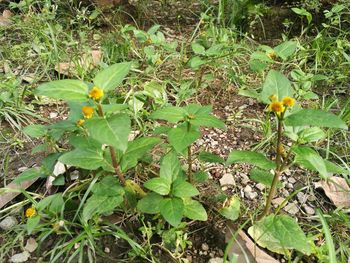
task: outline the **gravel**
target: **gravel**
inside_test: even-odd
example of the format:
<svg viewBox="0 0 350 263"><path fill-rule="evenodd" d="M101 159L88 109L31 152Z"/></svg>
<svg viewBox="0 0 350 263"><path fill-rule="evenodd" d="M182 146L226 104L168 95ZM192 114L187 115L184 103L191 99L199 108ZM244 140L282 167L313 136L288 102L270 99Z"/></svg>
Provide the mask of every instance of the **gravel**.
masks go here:
<svg viewBox="0 0 350 263"><path fill-rule="evenodd" d="M16 226L18 222L17 221L15 217L11 216L8 216L0 222L0 227L1 229L6 231L10 230L15 226Z"/></svg>
<svg viewBox="0 0 350 263"><path fill-rule="evenodd" d="M27 251L24 251L24 252L16 254L15 254L10 258L10 262L14 263L18 263L25 262L29 259L30 255L31 254Z"/></svg>

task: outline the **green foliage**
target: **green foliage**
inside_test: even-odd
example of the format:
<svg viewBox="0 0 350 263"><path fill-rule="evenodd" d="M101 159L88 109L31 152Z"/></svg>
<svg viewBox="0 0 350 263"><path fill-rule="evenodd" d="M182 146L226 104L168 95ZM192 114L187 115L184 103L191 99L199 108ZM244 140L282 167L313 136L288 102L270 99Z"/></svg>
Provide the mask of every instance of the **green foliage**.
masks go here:
<svg viewBox="0 0 350 263"><path fill-rule="evenodd" d="M226 162L227 165L235 163L242 163L240 162L247 163L259 167L259 168L267 170L275 168L275 164L264 156L263 154L250 151L237 151L235 150L230 153Z"/></svg>
<svg viewBox="0 0 350 263"><path fill-rule="evenodd" d="M254 238L259 245L270 250L271 251L282 254L288 254L290 249L294 249L308 255L311 253L310 245L308 240L303 232L295 220L295 219L285 215L270 215L257 222L251 227L248 229L248 233Z"/></svg>

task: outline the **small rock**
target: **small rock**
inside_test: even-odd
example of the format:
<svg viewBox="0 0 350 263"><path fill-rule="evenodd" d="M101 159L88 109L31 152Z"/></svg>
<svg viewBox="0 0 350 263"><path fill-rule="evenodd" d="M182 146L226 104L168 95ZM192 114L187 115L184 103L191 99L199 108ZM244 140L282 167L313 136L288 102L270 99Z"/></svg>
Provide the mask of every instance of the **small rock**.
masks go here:
<svg viewBox="0 0 350 263"><path fill-rule="evenodd" d="M308 215L314 215L315 214L315 210L311 207L307 205L304 205L303 207L305 211Z"/></svg>
<svg viewBox="0 0 350 263"><path fill-rule="evenodd" d="M287 183L286 187L287 185L287 188L291 189L295 188L294 187L292 183Z"/></svg>
<svg viewBox="0 0 350 263"><path fill-rule="evenodd" d="M247 185L250 181L249 177L245 174L241 173L240 176L242 179L241 178L241 182L243 185Z"/></svg>
<svg viewBox="0 0 350 263"><path fill-rule="evenodd" d="M307 199L308 199L308 201L312 202L316 200L316 197L313 195L309 195Z"/></svg>
<svg viewBox="0 0 350 263"><path fill-rule="evenodd" d="M229 187L225 186L221 188L223 190L221 191L226 191L228 188Z"/></svg>
<svg viewBox="0 0 350 263"><path fill-rule="evenodd" d="M106 247L105 246L104 251L105 253L109 254L110 252L110 248Z"/></svg>
<svg viewBox="0 0 350 263"><path fill-rule="evenodd" d="M289 177L288 180L288 182L292 184L296 183L296 181L293 177Z"/></svg>
<svg viewBox="0 0 350 263"><path fill-rule="evenodd" d="M223 263L223 258L220 258L216 257L218 258L213 258L208 261L208 263Z"/></svg>
<svg viewBox="0 0 350 263"><path fill-rule="evenodd" d="M220 181L220 185L222 186L227 185L235 185L235 181L232 174L227 173L225 174L224 174L220 180L218 181Z"/></svg>
<svg viewBox="0 0 350 263"><path fill-rule="evenodd" d="M297 214L299 210L297 206L293 203L290 203L283 208L284 210L292 215L293 215Z"/></svg>
<svg viewBox="0 0 350 263"><path fill-rule="evenodd" d="M297 198L300 203L305 203L306 199L307 201L307 197L303 192L299 192L297 195Z"/></svg>
<svg viewBox="0 0 350 263"><path fill-rule="evenodd" d="M50 118L52 119L57 118L58 114L57 112L50 112L49 117Z"/></svg>
<svg viewBox="0 0 350 263"><path fill-rule="evenodd" d="M26 246L24 247L25 251L27 251L31 253L35 251L37 249L38 245L35 239L31 238L29 238L26 243Z"/></svg>
<svg viewBox="0 0 350 263"><path fill-rule="evenodd" d="M23 172L27 170L29 168L27 167L22 167L18 168L19 173L20 172Z"/></svg>
<svg viewBox="0 0 350 263"><path fill-rule="evenodd" d="M252 187L250 185L246 185L248 186L245 186L244 191L244 193L248 193L252 192Z"/></svg>
<svg viewBox="0 0 350 263"><path fill-rule="evenodd" d="M17 263L25 262L29 259L30 255L31 254L27 251L24 251L24 252L13 255L10 259L10 262Z"/></svg>
<svg viewBox="0 0 350 263"><path fill-rule="evenodd" d="M6 231L10 230L11 229L15 226L17 225L17 221L15 217L11 216L8 216L0 222L0 228Z"/></svg>
<svg viewBox="0 0 350 263"><path fill-rule="evenodd" d="M258 195L256 192L247 192L249 193L245 193L245 194L248 198L252 200L256 198Z"/></svg>
<svg viewBox="0 0 350 263"><path fill-rule="evenodd" d="M276 207L277 207L282 204L282 203L285 199L281 197L279 197L272 200L272 202L273 206Z"/></svg>
<svg viewBox="0 0 350 263"><path fill-rule="evenodd" d="M265 189L265 185L261 184L263 183L258 183L256 186L256 188L260 190L261 191L263 191Z"/></svg>
<svg viewBox="0 0 350 263"><path fill-rule="evenodd" d="M209 249L209 247L207 243L203 243L201 246L202 250L204 251L208 251Z"/></svg>

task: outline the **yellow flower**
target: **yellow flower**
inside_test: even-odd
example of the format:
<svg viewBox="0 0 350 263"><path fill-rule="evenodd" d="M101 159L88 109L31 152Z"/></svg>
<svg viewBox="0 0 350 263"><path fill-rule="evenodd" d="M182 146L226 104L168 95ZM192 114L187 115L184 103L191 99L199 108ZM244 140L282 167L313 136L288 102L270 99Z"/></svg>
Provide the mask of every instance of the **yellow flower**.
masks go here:
<svg viewBox="0 0 350 263"><path fill-rule="evenodd" d="M276 56L276 55L275 51L271 50L273 51L266 52L268 53L266 54L270 59L274 59Z"/></svg>
<svg viewBox="0 0 350 263"><path fill-rule="evenodd" d="M84 106L82 109L82 111L84 115L84 117L88 119L92 117L94 112L94 111L93 107L89 106Z"/></svg>
<svg viewBox="0 0 350 263"><path fill-rule="evenodd" d="M281 102L275 101L276 102L272 102L269 106L269 111L274 112L278 114L282 113L283 111L284 113L285 108Z"/></svg>
<svg viewBox="0 0 350 263"><path fill-rule="evenodd" d="M82 126L85 122L85 120L83 119L79 119L76 123L77 126Z"/></svg>
<svg viewBox="0 0 350 263"><path fill-rule="evenodd" d="M161 58L158 58L156 62L154 63L157 65L161 65L163 62Z"/></svg>
<svg viewBox="0 0 350 263"><path fill-rule="evenodd" d="M29 208L25 211L25 215L27 218L31 218L35 216L37 213L35 208L31 207Z"/></svg>
<svg viewBox="0 0 350 263"><path fill-rule="evenodd" d="M98 100L102 98L104 95L104 91L101 89L95 86L94 86L89 93L89 97L95 99L93 100Z"/></svg>
<svg viewBox="0 0 350 263"><path fill-rule="evenodd" d="M292 98L288 96L287 96L283 98L282 101L283 105L288 107L292 107L295 103L295 100Z"/></svg>

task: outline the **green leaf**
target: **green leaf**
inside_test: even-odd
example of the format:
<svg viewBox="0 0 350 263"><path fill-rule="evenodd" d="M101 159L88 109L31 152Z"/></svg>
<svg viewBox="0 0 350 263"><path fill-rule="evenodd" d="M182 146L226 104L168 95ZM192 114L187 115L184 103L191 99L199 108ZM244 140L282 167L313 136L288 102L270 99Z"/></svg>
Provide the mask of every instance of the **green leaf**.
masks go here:
<svg viewBox="0 0 350 263"><path fill-rule="evenodd" d="M263 154L255 152L249 151L241 151L235 150L230 153L226 162L227 166L228 165L235 163L248 163L258 167L265 170L274 169L276 164L272 161L266 158Z"/></svg>
<svg viewBox="0 0 350 263"><path fill-rule="evenodd" d="M192 119L190 119L190 122L192 125L204 127L211 127L221 129L226 129L225 125L226 124L214 116L206 114L200 114L198 115L194 115L196 116Z"/></svg>
<svg viewBox="0 0 350 263"><path fill-rule="evenodd" d="M31 234L38 225L39 225L40 221L40 216L38 215L35 216L30 218L28 218L27 222L26 227L28 234L28 235L32 235Z"/></svg>
<svg viewBox="0 0 350 263"><path fill-rule="evenodd" d="M165 84L160 84L159 82L155 81L149 81L151 82L147 82L144 86L144 89L143 94L144 94L154 99L155 103L157 103L163 105L166 103L167 103L168 99Z"/></svg>
<svg viewBox="0 0 350 263"><path fill-rule="evenodd" d="M62 205L63 200L62 195L62 193L58 193L60 194L56 194L48 196L44 198L37 204L35 208L39 211L45 210L44 209L49 207L52 203L56 203L55 204L53 207L53 209L48 209L51 210L56 211L57 209L55 208L57 208L56 204L61 203L61 207ZM59 199L58 201L54 201L55 199ZM58 211L60 211L59 209Z"/></svg>
<svg viewBox="0 0 350 263"><path fill-rule="evenodd" d="M120 163L122 171L126 171L131 168L136 166L138 161L150 150L158 143L161 142L159 138L146 137L142 137L128 143L127 149L123 155Z"/></svg>
<svg viewBox="0 0 350 263"><path fill-rule="evenodd" d="M184 205L182 199L178 198L164 198L160 203L160 212L164 219L173 226L176 227L180 224L183 216L184 210Z"/></svg>
<svg viewBox="0 0 350 263"><path fill-rule="evenodd" d="M65 185L65 177L62 173L61 175L58 175L54 180L52 183L52 185L57 186L61 186Z"/></svg>
<svg viewBox="0 0 350 263"><path fill-rule="evenodd" d="M128 137L131 129L131 125L130 118L125 114L117 114L111 116L107 118L94 118L86 121L85 126L88 130L91 137L98 141L102 144L111 145L115 147L115 148L124 152L126 150L128 142Z"/></svg>
<svg viewBox="0 0 350 263"><path fill-rule="evenodd" d="M164 178L158 177L157 178L153 178L149 180L144 183L144 187L157 193L161 195L168 195L170 192L171 186L171 182Z"/></svg>
<svg viewBox="0 0 350 263"><path fill-rule="evenodd" d="M198 55L202 55L205 54L205 48L201 45L197 43L196 44L195 42L191 44L193 52Z"/></svg>
<svg viewBox="0 0 350 263"><path fill-rule="evenodd" d="M207 181L209 176L208 177L208 173L203 171L198 171L200 172L196 172L193 177L194 177L195 182L203 183L203 182Z"/></svg>
<svg viewBox="0 0 350 263"><path fill-rule="evenodd" d="M317 210L317 215L319 216L325 235L326 242L328 250L329 258L329 263L337 263L338 261L336 255L336 253L334 243L330 229L328 224L325 218L322 213L318 208Z"/></svg>
<svg viewBox="0 0 350 263"><path fill-rule="evenodd" d="M99 215L105 213L110 212L124 201L122 196L112 196L114 197L109 196L93 195L85 202L82 214L82 222L86 222L90 219L95 215L97 214Z"/></svg>
<svg viewBox="0 0 350 263"><path fill-rule="evenodd" d="M240 212L240 201L238 197L233 196L225 203L224 207L219 210L219 213L226 218L230 220L234 221L237 219L238 219Z"/></svg>
<svg viewBox="0 0 350 263"><path fill-rule="evenodd" d="M333 128L348 129L348 128L345 122L337 116L329 112L319 110L309 109L302 109L288 116L285 119L285 125L290 126L313 126L320 127Z"/></svg>
<svg viewBox="0 0 350 263"><path fill-rule="evenodd" d="M163 198L162 196L156 193L151 193L153 192L149 193L145 196L145 197L138 201L137 207L141 212L151 214L155 214L160 213L159 203L164 199Z"/></svg>
<svg viewBox="0 0 350 263"><path fill-rule="evenodd" d="M331 174L337 174L350 175L350 171L334 163L327 160L324 160L324 162L326 166L327 172Z"/></svg>
<svg viewBox="0 0 350 263"><path fill-rule="evenodd" d="M199 69L201 65L205 64L207 62L203 60L199 57L197 56L192 58L191 58L189 62L188 63L191 68L195 70Z"/></svg>
<svg viewBox="0 0 350 263"><path fill-rule="evenodd" d="M324 178L328 178L328 175L326 166L323 159L317 152L312 149L308 147L293 147L293 152L296 154L295 161L297 163L305 168L310 170L319 172L322 177Z"/></svg>
<svg viewBox="0 0 350 263"><path fill-rule="evenodd" d="M312 14L305 9L303 8L291 8L293 12L301 16L305 16L307 19L309 25L312 21Z"/></svg>
<svg viewBox="0 0 350 263"><path fill-rule="evenodd" d="M160 169L160 177L165 179L170 183L174 182L177 178L181 170L181 165L175 151L171 151L171 152L164 156L161 162Z"/></svg>
<svg viewBox="0 0 350 263"><path fill-rule="evenodd" d="M274 175L267 171L262 170L255 168L250 171L250 179L258 183L260 183L266 186L267 187L271 187L274 176ZM277 185L278 188L282 188L283 186L284 185L280 182L278 182Z"/></svg>
<svg viewBox="0 0 350 263"><path fill-rule="evenodd" d="M275 95L280 102L285 96L293 96L293 90L290 81L283 74L279 72L274 70L270 70L268 74L264 83L262 92L260 93L261 97L260 97L263 102L267 104L270 103L269 97L273 95Z"/></svg>
<svg viewBox="0 0 350 263"><path fill-rule="evenodd" d="M29 125L24 128L23 131L25 134L33 138L38 138L42 137L46 134L47 130L47 127L45 125L41 125L37 124L35 125Z"/></svg>
<svg viewBox="0 0 350 263"><path fill-rule="evenodd" d="M326 137L326 135L324 131L318 127L309 127L311 128L306 128L300 131L298 134L299 139L301 143L305 143L316 142Z"/></svg>
<svg viewBox="0 0 350 263"><path fill-rule="evenodd" d="M64 210L64 200L61 192L57 194L53 195L53 197L50 203L49 207L49 211L56 214Z"/></svg>
<svg viewBox="0 0 350 263"><path fill-rule="evenodd" d="M185 111L186 109L187 115L195 115L193 116L202 115L207 115L211 113L212 111L212 106L210 105L203 106L199 104L198 104L190 103L192 104L188 104L185 108L184 106Z"/></svg>
<svg viewBox="0 0 350 263"><path fill-rule="evenodd" d="M102 151L93 149L81 149L79 148L72 151L63 154L59 159L59 161L67 165L69 165L89 170L95 170L104 165L105 164L105 160L104 160Z"/></svg>
<svg viewBox="0 0 350 263"><path fill-rule="evenodd" d="M169 143L174 147L176 151L180 153L184 150L201 136L201 134L195 127L191 127L189 131L186 126L187 125L182 125L177 127L170 130L168 134Z"/></svg>
<svg viewBox="0 0 350 263"><path fill-rule="evenodd" d="M225 163L225 160L221 157L218 155L211 153L203 151L201 152L200 153L198 157L199 159L200 160L204 162L213 163Z"/></svg>
<svg viewBox="0 0 350 263"><path fill-rule="evenodd" d="M35 168L30 168L21 173L20 175L15 178L13 182L17 184L20 184L25 181L32 180L36 178L41 176L42 174L41 170L37 167L33 167Z"/></svg>
<svg viewBox="0 0 350 263"><path fill-rule="evenodd" d="M309 255L311 252L310 246L306 237L302 230L294 219L288 216L284 215L269 215L261 220L256 222L256 224L249 228L248 231L249 235L262 247L266 248L273 252L287 255L289 249L295 249L305 254Z"/></svg>
<svg viewBox="0 0 350 263"><path fill-rule="evenodd" d="M94 194L94 195L107 196L111 196L109 197L124 195L124 190L122 186L120 185L119 181L116 177L112 176L106 176L99 182L95 184L91 190Z"/></svg>
<svg viewBox="0 0 350 263"><path fill-rule="evenodd" d="M190 183L180 179L179 179L175 181L174 182L172 186L172 194L177 197L183 198L190 197L194 196L199 195L199 191Z"/></svg>
<svg viewBox="0 0 350 263"><path fill-rule="evenodd" d="M93 80L94 84L99 88L105 91L107 91L118 87L122 82L131 69L131 63L129 62L122 62L124 63L119 63L112 65L101 71L97 74Z"/></svg>
<svg viewBox="0 0 350 263"><path fill-rule="evenodd" d="M183 108L172 106L169 107L165 107L154 112L150 115L150 118L154 119L158 119L165 120L172 123L176 123L185 119L186 112Z"/></svg>
<svg viewBox="0 0 350 263"><path fill-rule="evenodd" d="M42 84L36 89L34 95L45 96L56 99L61 99L67 101L88 101L88 85L82 81L76 80L71 80L65 79L67 80L61 80L53 81Z"/></svg>
<svg viewBox="0 0 350 263"><path fill-rule="evenodd" d="M274 49L277 54L282 60L286 60L286 59L294 54L296 50L297 46L297 42L295 41L287 41L275 47Z"/></svg>
<svg viewBox="0 0 350 263"><path fill-rule="evenodd" d="M128 108L128 105L126 104L115 104L111 103L113 104L102 104L102 109L105 114L110 114L117 113L124 110Z"/></svg>
<svg viewBox="0 0 350 263"><path fill-rule="evenodd" d="M192 220L207 221L208 217L205 209L201 203L195 200L189 199L185 201L184 216Z"/></svg>

